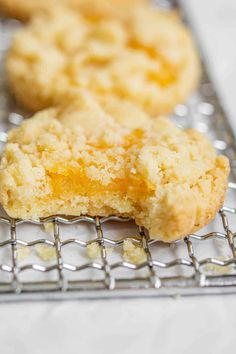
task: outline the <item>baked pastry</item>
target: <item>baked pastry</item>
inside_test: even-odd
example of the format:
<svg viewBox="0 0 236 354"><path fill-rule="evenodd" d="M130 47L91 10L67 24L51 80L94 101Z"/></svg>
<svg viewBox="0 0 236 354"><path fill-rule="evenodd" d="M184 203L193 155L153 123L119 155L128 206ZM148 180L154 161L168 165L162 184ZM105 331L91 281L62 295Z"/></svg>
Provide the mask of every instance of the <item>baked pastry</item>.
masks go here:
<svg viewBox="0 0 236 354"><path fill-rule="evenodd" d="M42 11L59 6L63 5L78 11L82 12L88 16L95 19L98 16L106 17L107 16L115 16L121 18L126 15L127 11L132 7L138 5L142 3L147 3L149 0L0 0L0 12L8 16L16 18L24 21L28 20L35 15Z"/></svg>
<svg viewBox="0 0 236 354"><path fill-rule="evenodd" d="M103 100L105 96L112 96L130 101L153 116L171 112L177 104L183 102L195 88L198 82L200 70L198 57L193 40L188 30L174 13L154 10L147 6L136 6L126 14L126 20L120 20L112 18L92 20L87 17L58 6L36 17L16 35L8 55L6 65L10 86L17 99L29 110L36 111L65 101L67 94L80 88L87 88L96 95L98 99Z"/></svg>
<svg viewBox="0 0 236 354"><path fill-rule="evenodd" d="M9 138L2 156L0 168L0 202L11 217L23 219L45 217L56 214L79 215L83 214L105 216L114 215L130 217L148 229L152 238L169 242L180 238L199 229L209 223L223 204L229 170L228 158L216 155L214 149L206 137L195 130L182 130L177 127L167 118L149 119L142 128L135 124L127 126L125 122L130 122L128 110L126 119L121 123L108 114L88 93L82 92L79 98L68 106L53 108L40 112L17 128L9 132Z"/></svg>

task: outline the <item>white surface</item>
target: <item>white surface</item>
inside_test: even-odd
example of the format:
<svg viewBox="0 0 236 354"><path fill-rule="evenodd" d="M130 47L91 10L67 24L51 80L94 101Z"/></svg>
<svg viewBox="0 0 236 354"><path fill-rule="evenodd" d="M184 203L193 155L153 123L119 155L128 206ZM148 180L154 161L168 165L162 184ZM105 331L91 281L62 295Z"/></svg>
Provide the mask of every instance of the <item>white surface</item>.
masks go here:
<svg viewBox="0 0 236 354"><path fill-rule="evenodd" d="M0 349L1 354L46 354L51 353L80 354L142 354L203 354L207 353L212 354L235 353L235 334L236 322L234 297L222 297L196 298L170 299L123 300L59 303L20 304L2 305L0 314L1 318L0 325L1 340Z"/></svg>
<svg viewBox="0 0 236 354"><path fill-rule="evenodd" d="M224 352L228 354L235 353L236 307L236 296L201 297L173 299L157 299L89 301L54 303L36 303L4 304L0 305L0 354L7 354L63 354L86 353L107 354L157 353L162 354L209 353L220 354ZM236 87L236 0L185 0L192 12L213 74L225 106L230 114L231 123L236 115L235 91Z"/></svg>

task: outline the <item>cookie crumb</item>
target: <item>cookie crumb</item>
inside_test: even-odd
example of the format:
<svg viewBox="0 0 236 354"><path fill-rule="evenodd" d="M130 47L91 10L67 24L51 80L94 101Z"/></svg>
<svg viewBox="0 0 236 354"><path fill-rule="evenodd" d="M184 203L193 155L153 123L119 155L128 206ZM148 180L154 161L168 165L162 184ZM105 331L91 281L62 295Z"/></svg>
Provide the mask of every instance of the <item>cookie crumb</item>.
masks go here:
<svg viewBox="0 0 236 354"><path fill-rule="evenodd" d="M52 234L53 232L53 222L48 222L50 223L46 223L42 226L44 226L44 229L47 234Z"/></svg>
<svg viewBox="0 0 236 354"><path fill-rule="evenodd" d="M47 244L39 244L35 246L35 250L37 255L41 260L46 261L51 261L56 259L56 249L54 247L46 245Z"/></svg>
<svg viewBox="0 0 236 354"><path fill-rule="evenodd" d="M146 253L145 253L144 249L140 246L135 244L131 241L127 239L127 240L124 241L123 246L123 258L126 262L130 262L135 264L137 265L142 263L146 261L147 259Z"/></svg>
<svg viewBox="0 0 236 354"><path fill-rule="evenodd" d="M100 259L101 257L101 246L96 242L94 242L90 244L86 247L86 253L88 257L88 258L93 259ZM107 254L113 253L114 249L113 247L109 247L105 246Z"/></svg>
<svg viewBox="0 0 236 354"><path fill-rule="evenodd" d="M86 253L88 257L89 258L91 259L95 259L100 258L101 246L97 243L90 243L92 244L87 245L86 249Z"/></svg>
<svg viewBox="0 0 236 354"><path fill-rule="evenodd" d="M30 249L26 246L24 246L17 249L17 254L18 260L22 260L26 259L29 255L30 253Z"/></svg>
<svg viewBox="0 0 236 354"><path fill-rule="evenodd" d="M210 273L212 275L218 276L228 274L233 270L233 267L231 265L227 266L220 266L213 264L205 264L203 268L205 272ZM223 256L219 256L221 257L217 257L217 260L225 261L228 259Z"/></svg>
<svg viewBox="0 0 236 354"><path fill-rule="evenodd" d="M178 300L180 300L181 296L180 294L174 294L172 297L173 299L177 301Z"/></svg>

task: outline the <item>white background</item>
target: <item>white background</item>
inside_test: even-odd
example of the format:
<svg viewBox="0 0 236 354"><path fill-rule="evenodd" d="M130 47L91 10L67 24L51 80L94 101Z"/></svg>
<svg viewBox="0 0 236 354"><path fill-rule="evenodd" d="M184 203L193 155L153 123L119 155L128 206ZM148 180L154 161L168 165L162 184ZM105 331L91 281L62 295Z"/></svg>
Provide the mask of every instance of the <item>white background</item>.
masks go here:
<svg viewBox="0 0 236 354"><path fill-rule="evenodd" d="M106 300L80 301L75 302L0 304L0 354L63 354L86 353L107 354L157 353L172 354L199 353L230 354L236 352L236 296L199 297L172 299ZM185 0L191 14L204 48L210 68L226 109L233 124L236 111L236 0Z"/></svg>

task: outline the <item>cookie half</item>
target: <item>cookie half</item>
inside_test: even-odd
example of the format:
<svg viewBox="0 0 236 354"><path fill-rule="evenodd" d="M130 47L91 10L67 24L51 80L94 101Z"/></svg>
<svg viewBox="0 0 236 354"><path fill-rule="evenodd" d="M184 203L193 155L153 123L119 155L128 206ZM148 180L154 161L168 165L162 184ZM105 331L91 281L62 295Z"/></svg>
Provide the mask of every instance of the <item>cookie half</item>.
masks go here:
<svg viewBox="0 0 236 354"><path fill-rule="evenodd" d="M177 104L185 101L198 84L200 73L200 67L199 60L191 34L174 13L155 10L147 6L140 5L132 8L126 15L126 19L104 18L99 17L95 20L81 14L57 7L46 12L36 17L24 28L15 37L7 58L6 65L10 85L15 96L28 110L36 111L65 101L68 93L84 87L89 90L101 100L107 96L112 96L120 100L124 99L133 103L149 114L154 116L172 112Z"/></svg>
<svg viewBox="0 0 236 354"><path fill-rule="evenodd" d="M61 108L54 108L37 113L34 117L24 122L21 127L16 128L11 131L2 157L0 169L0 202L11 217L24 219L46 217L54 214L104 216L114 215L130 217L148 229L152 238L169 242L180 238L199 229L209 223L223 204L229 171L228 158L216 155L215 151L206 137L195 130L180 130L168 118L150 119L144 127L126 125L125 120L121 123L105 110L86 93L82 93L77 101Z"/></svg>

